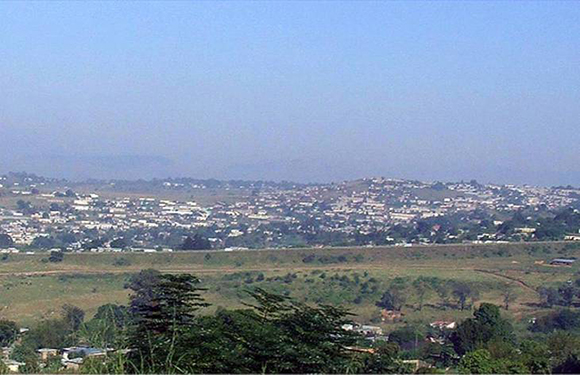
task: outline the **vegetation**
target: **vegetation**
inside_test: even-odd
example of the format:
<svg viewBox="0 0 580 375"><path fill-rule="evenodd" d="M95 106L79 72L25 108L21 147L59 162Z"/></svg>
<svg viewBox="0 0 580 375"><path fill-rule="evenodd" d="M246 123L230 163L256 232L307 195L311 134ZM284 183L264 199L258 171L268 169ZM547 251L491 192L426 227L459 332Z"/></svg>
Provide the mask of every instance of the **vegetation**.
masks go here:
<svg viewBox="0 0 580 375"><path fill-rule="evenodd" d="M434 368L468 372L489 371L541 373L574 369L580 352L578 307L580 283L575 281L576 267L554 267L546 264L552 257L578 257L576 243L565 244L509 245L455 247L364 249L334 249L224 253L196 251L179 253L125 254L66 254L61 262L42 262L39 256L12 255L2 264L4 275L0 288L5 306L1 315L31 329L16 344L11 358L27 363L27 371L36 372L51 367L38 361L37 349L43 347L60 348L76 345L121 349L107 355L106 361L84 357L82 372L262 372L293 371L394 372L407 371L402 360L418 358ZM382 326L389 340L371 342L355 333L353 341L335 343L336 333L301 331L299 327L336 321L327 306L340 311L340 323L353 320ZM431 327L427 324L436 320L459 322L456 330ZM381 309L392 309L402 314L397 320L381 322ZM340 359L340 367L326 369L328 352ZM322 348L298 343L298 338L308 343L321 340L327 344ZM264 318L265 311L276 301L277 306ZM136 271L151 265L160 270ZM32 306L27 303L31 298L42 302ZM125 259L122 265L112 267L118 259ZM137 349L127 356L123 349ZM298 361L312 367L298 367ZM311 363L305 360L317 353Z"/></svg>
<svg viewBox="0 0 580 375"><path fill-rule="evenodd" d="M102 357L84 357L80 373L407 373L411 371L403 359L420 359L427 367L419 368L418 373L434 373L446 368L453 372L480 374L491 373L577 373L580 369L580 334L573 333L579 326L579 313L565 310L550 315L542 329L527 338L517 335L512 323L503 316L498 305L482 303L473 312L473 316L461 322L456 329L441 329L409 324L389 333L387 341L365 339L360 333L343 329L346 324L352 324L353 315L344 308L322 304L305 304L283 295L256 288L245 292L249 298L242 309L219 309L210 314L201 314L208 306L199 279L189 274L163 274L153 270L145 270L130 278L125 286L132 291L129 307L111 304L101 306L92 319L84 322L84 312L73 305L64 307L60 318L40 322L23 336L12 352L12 358L24 362L22 372L54 372L59 370L59 359L55 357L45 362L40 361L34 350L42 347L61 348L72 345L91 345L95 347L118 349ZM15 323L3 322L10 332L14 332Z"/></svg>
<svg viewBox="0 0 580 375"><path fill-rule="evenodd" d="M181 246L181 250L206 250L211 249L211 243L205 238L197 233L192 237L188 235Z"/></svg>
<svg viewBox="0 0 580 375"><path fill-rule="evenodd" d="M163 271L192 273L200 276L207 291L206 298L215 306L238 308L247 297L240 291L266 286L277 293L289 295L301 302L309 303L342 304L358 315L363 322L380 320L380 309L376 306L385 292L399 290L406 299L400 307L406 321L457 320L471 315L470 306L479 301L490 302L505 307L504 291L511 288L518 298L508 303L509 315L526 317L550 308L542 292L549 290L555 298L549 298L553 306L561 306L559 289L573 279L578 267L550 267L548 262L555 257L579 257L580 253L576 243L549 244L415 247L276 250L253 252L210 252L198 251L167 253L79 254L64 253L62 262L49 262L41 255L9 254L1 258L0 291L5 307L1 316L25 325L55 316L66 303L81 307L89 317L96 313L98 306L109 303L124 304L128 302L127 278L142 269L153 268ZM474 294L465 296L464 311L461 310L462 295L453 292L464 284ZM571 304L578 303L576 296ZM31 305L31 299L39 302Z"/></svg>
<svg viewBox="0 0 580 375"><path fill-rule="evenodd" d="M16 323L8 320L0 320L0 347L4 347L8 346L13 343L15 339L18 332L18 327Z"/></svg>

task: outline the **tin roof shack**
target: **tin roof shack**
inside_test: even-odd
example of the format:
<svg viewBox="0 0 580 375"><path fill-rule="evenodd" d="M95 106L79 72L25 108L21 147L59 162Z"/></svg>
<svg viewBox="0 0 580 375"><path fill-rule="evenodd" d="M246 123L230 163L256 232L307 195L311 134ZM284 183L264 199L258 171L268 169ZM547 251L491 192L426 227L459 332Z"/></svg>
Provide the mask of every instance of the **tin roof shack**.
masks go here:
<svg viewBox="0 0 580 375"><path fill-rule="evenodd" d="M65 359L64 358L61 360L62 366L63 366L65 370L67 370L75 372L79 370L84 360L82 357L77 357L79 358Z"/></svg>
<svg viewBox="0 0 580 375"><path fill-rule="evenodd" d="M106 356L108 349L91 348L93 347L78 346L80 347L74 347L64 348L62 352L62 357L61 362L63 367L67 370L73 371L77 371L80 367L86 358L95 357L102 357Z"/></svg>
<svg viewBox="0 0 580 375"><path fill-rule="evenodd" d="M431 323L430 322L430 327L435 328L440 330L451 329L455 329L457 325L455 321L435 321Z"/></svg>
<svg viewBox="0 0 580 375"><path fill-rule="evenodd" d="M550 261L550 265L557 266L571 266L575 263L576 259L572 258L556 258Z"/></svg>
<svg viewBox="0 0 580 375"><path fill-rule="evenodd" d="M95 357L99 357L107 355L107 350L103 349L94 348L90 347L80 346L78 347L63 348L62 358L65 360L70 360L76 358Z"/></svg>
<svg viewBox="0 0 580 375"><path fill-rule="evenodd" d="M365 325L358 324L354 323L356 324L344 324L341 328L347 331L353 331L361 334L367 337L379 336L383 335L383 333L382 328L377 326Z"/></svg>

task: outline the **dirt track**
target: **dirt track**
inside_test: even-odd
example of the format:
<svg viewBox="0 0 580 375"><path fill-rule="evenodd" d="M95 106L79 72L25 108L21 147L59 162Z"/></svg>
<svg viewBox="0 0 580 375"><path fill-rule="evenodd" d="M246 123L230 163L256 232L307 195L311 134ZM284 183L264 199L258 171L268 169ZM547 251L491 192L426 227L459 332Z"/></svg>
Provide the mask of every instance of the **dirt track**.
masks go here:
<svg viewBox="0 0 580 375"><path fill-rule="evenodd" d="M505 275L495 272L487 270L478 269L474 269L474 271L494 276L501 279L508 280L514 282L524 288L534 292L534 293L538 293L538 291L523 281L513 277Z"/></svg>

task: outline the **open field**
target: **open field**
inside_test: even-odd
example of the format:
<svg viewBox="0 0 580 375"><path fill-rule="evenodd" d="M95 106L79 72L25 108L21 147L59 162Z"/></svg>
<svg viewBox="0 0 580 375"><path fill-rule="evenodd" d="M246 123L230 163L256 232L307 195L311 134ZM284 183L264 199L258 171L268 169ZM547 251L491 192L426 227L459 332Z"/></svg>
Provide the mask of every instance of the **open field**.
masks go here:
<svg viewBox="0 0 580 375"><path fill-rule="evenodd" d="M464 281L480 291L479 301L486 301L502 304L502 290L508 287L514 288L519 296L508 312L517 321L539 312L537 287L556 284L576 277L578 265L570 267L555 267L544 264L554 257L580 257L580 243L554 243L531 243L480 245L446 245L438 246L270 250L231 252L113 253L66 254L63 263L46 262L47 254L25 255L9 255L0 261L0 317L16 320L24 324L58 314L62 305L69 302L86 310L89 316L101 305L108 302L127 303L129 292L123 286L130 275L142 269L153 268L166 272L188 272L199 276L207 290L205 294L212 310L218 307L239 307L246 298L244 291L257 286L289 295L301 301L344 305L357 314L356 320L363 322L379 322L380 311L374 304L394 279L410 284L420 276L435 278L441 281ZM440 319L458 319L472 313L443 306L434 292L428 293L425 298L425 309L417 310L418 297L410 291L403 310L405 321L410 322Z"/></svg>

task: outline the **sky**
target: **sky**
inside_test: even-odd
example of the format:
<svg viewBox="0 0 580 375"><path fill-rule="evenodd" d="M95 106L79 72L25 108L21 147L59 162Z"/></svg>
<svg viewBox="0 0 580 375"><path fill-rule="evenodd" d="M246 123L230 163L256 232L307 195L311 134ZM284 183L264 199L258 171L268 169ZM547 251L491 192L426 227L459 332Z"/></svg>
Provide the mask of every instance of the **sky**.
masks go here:
<svg viewBox="0 0 580 375"><path fill-rule="evenodd" d="M5 2L0 2L0 173L19 170L68 179L177 177L286 180L305 182L340 181L372 176L449 181L476 179L481 182L580 186L580 2L436 2L312 2L239 2Z"/></svg>

